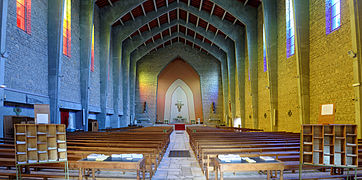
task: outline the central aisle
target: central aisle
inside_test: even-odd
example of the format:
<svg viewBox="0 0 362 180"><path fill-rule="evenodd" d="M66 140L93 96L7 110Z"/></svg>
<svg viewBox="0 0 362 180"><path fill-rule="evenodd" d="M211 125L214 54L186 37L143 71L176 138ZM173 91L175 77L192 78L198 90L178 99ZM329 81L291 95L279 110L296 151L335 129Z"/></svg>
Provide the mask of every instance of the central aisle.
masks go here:
<svg viewBox="0 0 362 180"><path fill-rule="evenodd" d="M166 152L155 174L152 178L152 180L179 179L205 180L206 179L202 172L191 148L190 147L188 134L184 131L174 131L170 137L170 143ZM168 157L171 150L188 150L191 157Z"/></svg>

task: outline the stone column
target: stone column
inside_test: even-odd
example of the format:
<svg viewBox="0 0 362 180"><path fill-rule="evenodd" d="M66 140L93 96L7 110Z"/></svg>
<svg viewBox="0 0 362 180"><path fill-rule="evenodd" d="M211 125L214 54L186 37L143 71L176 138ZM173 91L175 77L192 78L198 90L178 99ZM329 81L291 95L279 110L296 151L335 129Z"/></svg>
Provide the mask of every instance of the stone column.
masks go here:
<svg viewBox="0 0 362 180"><path fill-rule="evenodd" d="M91 53L92 41L92 37L94 6L94 0L88 1L80 1L80 33L81 31L80 38L80 75L81 93L82 115L82 122L85 122L84 130L88 131L88 119L89 107L88 109L89 103L89 92L90 70Z"/></svg>
<svg viewBox="0 0 362 180"><path fill-rule="evenodd" d="M48 2L48 91L50 106L50 122L58 124L60 123L59 100L59 95L60 83L59 76L60 74L62 54L63 27L64 5L64 0L53 0Z"/></svg>

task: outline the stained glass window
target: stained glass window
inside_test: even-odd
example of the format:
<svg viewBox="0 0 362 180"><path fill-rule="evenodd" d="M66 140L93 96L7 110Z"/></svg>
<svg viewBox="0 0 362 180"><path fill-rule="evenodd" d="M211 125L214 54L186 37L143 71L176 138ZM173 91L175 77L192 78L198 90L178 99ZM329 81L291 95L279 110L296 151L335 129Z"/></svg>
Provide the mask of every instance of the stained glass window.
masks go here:
<svg viewBox="0 0 362 180"><path fill-rule="evenodd" d="M29 34L31 34L31 0L17 0L16 3L16 7L17 7L16 11L17 15L17 27L18 27L23 30Z"/></svg>
<svg viewBox="0 0 362 180"><path fill-rule="evenodd" d="M295 52L295 39L294 22L293 11L293 7L292 0L286 0L286 44L287 54L287 58L291 57Z"/></svg>
<svg viewBox="0 0 362 180"><path fill-rule="evenodd" d="M268 71L267 70L267 59L266 55L267 57L266 45L265 32L265 28L263 24L263 62L264 72Z"/></svg>
<svg viewBox="0 0 362 180"><path fill-rule="evenodd" d="M341 23L340 8L340 0L326 0L326 34L329 34L340 27Z"/></svg>
<svg viewBox="0 0 362 180"><path fill-rule="evenodd" d="M94 26L93 24L92 33L92 37L91 52L91 71L94 72Z"/></svg>
<svg viewBox="0 0 362 180"><path fill-rule="evenodd" d="M63 54L69 57L71 57L71 0L65 0L64 9L63 27Z"/></svg>

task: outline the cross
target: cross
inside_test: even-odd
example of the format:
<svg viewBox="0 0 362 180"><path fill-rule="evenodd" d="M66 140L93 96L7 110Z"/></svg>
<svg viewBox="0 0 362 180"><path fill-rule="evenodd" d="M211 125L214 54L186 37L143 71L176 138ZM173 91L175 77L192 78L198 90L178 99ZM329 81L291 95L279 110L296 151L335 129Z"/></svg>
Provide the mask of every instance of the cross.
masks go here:
<svg viewBox="0 0 362 180"><path fill-rule="evenodd" d="M178 100L178 103L174 104L177 106L178 112L180 112L182 107L184 104L183 105L181 100Z"/></svg>

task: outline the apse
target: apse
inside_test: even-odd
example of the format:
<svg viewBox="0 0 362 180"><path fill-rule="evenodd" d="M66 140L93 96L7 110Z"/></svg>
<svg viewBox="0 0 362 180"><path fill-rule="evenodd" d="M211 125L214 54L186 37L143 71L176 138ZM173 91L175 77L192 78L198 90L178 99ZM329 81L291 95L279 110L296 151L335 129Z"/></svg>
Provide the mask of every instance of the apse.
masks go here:
<svg viewBox="0 0 362 180"><path fill-rule="evenodd" d="M202 106L201 93L200 78L199 74L195 71L193 67L186 62L180 58L176 58L165 67L160 73L158 77L157 98L157 111L158 117L157 121L162 122L165 120L169 120L169 122L180 123L190 123L191 120L197 120L199 117L201 122L203 119ZM180 109L178 111L177 107L178 105Z"/></svg>

